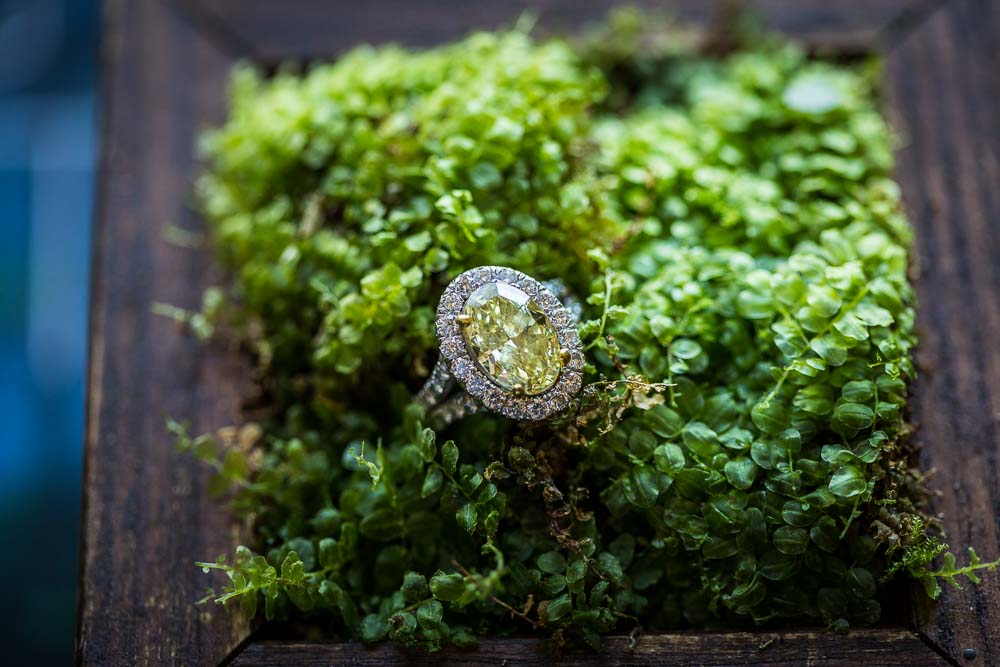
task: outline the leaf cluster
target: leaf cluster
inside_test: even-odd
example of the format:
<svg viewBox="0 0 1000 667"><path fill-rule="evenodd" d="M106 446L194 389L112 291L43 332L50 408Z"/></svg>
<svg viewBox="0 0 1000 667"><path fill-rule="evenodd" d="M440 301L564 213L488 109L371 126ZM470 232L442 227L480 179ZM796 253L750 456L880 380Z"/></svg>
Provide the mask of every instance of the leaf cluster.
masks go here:
<svg viewBox="0 0 1000 667"><path fill-rule="evenodd" d="M254 547L203 566L229 575L217 602L239 601L245 614L313 620L328 634L414 646L468 645L480 634L537 631L599 647L601 635L612 630L820 621L840 627L879 620L878 584L900 572L925 581L969 575L986 564L930 566L943 547L920 510L920 478L909 466L904 416L913 344L913 294L906 275L910 234L893 180L890 132L879 114L869 70L808 59L796 46L766 38L720 57L699 55L660 29L620 14L603 40L536 42L520 31L478 35L428 51L363 48L302 74L283 72L266 79L246 67L234 73L229 120L203 138L208 167L198 189L219 256L233 276L223 305L214 291L209 314L167 311L175 320L241 341L260 364L262 424L193 438L171 421L180 445L218 470L212 485L254 526ZM582 323L589 382L577 411L550 425L516 424L478 414L436 434L410 398L436 359L433 318L438 295L455 274L483 263L513 266L543 279L560 277L587 301Z"/></svg>

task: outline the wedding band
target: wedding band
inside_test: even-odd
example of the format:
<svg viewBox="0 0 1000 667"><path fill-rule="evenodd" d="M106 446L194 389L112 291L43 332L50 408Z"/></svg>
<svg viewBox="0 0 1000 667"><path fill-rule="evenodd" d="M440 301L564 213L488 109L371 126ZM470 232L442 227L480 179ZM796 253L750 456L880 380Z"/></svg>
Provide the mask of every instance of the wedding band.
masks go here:
<svg viewBox="0 0 1000 667"><path fill-rule="evenodd" d="M519 271L505 267L483 266L466 271L455 278L444 290L437 309L436 330L441 357L415 399L426 408L432 424L440 428L471 413L487 410L512 419L527 421L542 421L560 414L572 404L581 387L584 361L577 325L581 307L559 281L541 282Z"/></svg>

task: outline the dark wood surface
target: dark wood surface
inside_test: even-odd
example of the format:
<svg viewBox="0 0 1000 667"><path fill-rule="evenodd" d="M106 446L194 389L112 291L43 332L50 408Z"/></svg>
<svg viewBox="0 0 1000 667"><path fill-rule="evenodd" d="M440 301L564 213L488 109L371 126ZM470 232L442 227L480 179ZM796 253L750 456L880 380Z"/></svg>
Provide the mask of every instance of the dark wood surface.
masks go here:
<svg viewBox="0 0 1000 667"><path fill-rule="evenodd" d="M996 559L1000 542L1000 495L997 458L1000 447L1000 219L1000 111L1000 5L989 0L959 0L933 13L887 56L886 90L891 121L900 135L897 172L909 218L916 227L916 257L920 275L917 284L920 376L916 385L913 406L923 469L934 469L932 511L940 515L954 549L974 546L984 558ZM1000 573L989 573L981 585L958 591L948 588L937 606L916 595L916 624L951 656L961 656L964 648L975 647L981 664L1000 665Z"/></svg>
<svg viewBox="0 0 1000 667"><path fill-rule="evenodd" d="M451 649L438 654L406 653L389 643L368 650L356 644L261 641L251 644L231 663L236 667L273 667L291 665L306 667L347 664L357 667L373 667L403 663L417 667L438 667L442 665L525 667L546 667L564 665L584 665L616 667L692 664L707 667L762 664L774 667L810 665L857 667L860 655L874 667L921 667L946 664L945 660L930 649L914 633L901 629L866 629L844 636L822 631L809 631L750 633L668 633L645 637L632 649L626 636L605 639L605 653L584 653L554 654L544 641L536 639L484 639L472 653Z"/></svg>
<svg viewBox="0 0 1000 667"><path fill-rule="evenodd" d="M221 607L192 605L205 589L208 580L193 564L195 557L230 552L238 539L232 522L205 491L209 471L178 455L164 428L165 414L190 417L193 429L209 429L237 421L241 397L239 357L202 346L189 337L178 334L169 320L150 313L153 301L197 308L200 290L214 281L207 255L175 247L161 239L166 224L196 228L188 207L194 163L192 152L197 131L205 124L222 120L230 57L160 2L141 1L108 3L106 10L112 22L104 31L103 132L92 295L79 606L78 659L87 665L166 664L214 664L225 658L247 634L246 625Z"/></svg>
<svg viewBox="0 0 1000 667"><path fill-rule="evenodd" d="M339 11L329 0L297 0L293 3L234 0L174 0L199 22L213 26L218 36L258 61L273 63L288 59L327 58L362 41L378 43L396 41L415 46L429 46L460 37L472 28L489 29L511 25L525 10L538 14L547 28L574 28L602 19L614 7L622 4L666 9L682 23L703 26L712 20L723 0L629 0L497 0L493 1L443 0L370 0L358 3L341 3ZM817 48L854 52L868 51L881 38L884 31L917 19L933 2L929 0L759 0L745 3L771 27L792 34Z"/></svg>
<svg viewBox="0 0 1000 667"><path fill-rule="evenodd" d="M383 664L403 658L421 664L551 664L547 646L535 639L486 640L477 651L434 657L408 656L389 646L367 650L355 644L250 642L248 626L234 613L212 606L194 607L207 579L190 561L232 550L240 530L204 492L207 472L176 453L163 427L165 414L190 416L195 431L235 423L249 383L238 355L178 336L168 320L150 314L155 300L195 308L203 288L220 280L204 254L171 246L161 238L167 223L198 231L202 223L188 210L197 130L223 119L227 70L239 58L270 65L282 60L330 57L361 41L425 45L459 37L470 29L510 24L530 3L546 26L569 26L602 16L611 0L515 0L472 3L456 0L343 2L240 0L111 0L106 3L102 157L94 264L81 569L78 659L83 664L214 664L230 659L241 665ZM754 4L768 23L820 49L885 52L888 108L901 137L898 174L909 216L917 228L922 373L913 402L925 468L937 468L934 505L957 548L973 544L984 557L996 557L1000 545L997 419L1000 415L1000 171L998 20L996 3L988 0L762 0ZM644 637L634 652L623 639L609 639L607 655L570 654L561 662L581 664L848 664L1000 664L1000 576L990 573L979 587L947 592L935 607L915 596L913 629L878 628L841 635L807 631L714 634L684 633ZM683 0L670 4L681 19L704 25L715 3ZM962 656L966 648L976 649L975 660Z"/></svg>

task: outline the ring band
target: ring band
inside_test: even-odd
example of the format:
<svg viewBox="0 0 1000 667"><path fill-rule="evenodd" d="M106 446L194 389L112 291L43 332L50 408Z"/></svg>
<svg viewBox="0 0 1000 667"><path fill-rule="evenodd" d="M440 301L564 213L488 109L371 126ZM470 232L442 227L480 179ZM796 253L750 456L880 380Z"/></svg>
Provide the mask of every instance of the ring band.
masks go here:
<svg viewBox="0 0 1000 667"><path fill-rule="evenodd" d="M432 423L440 428L469 414L486 410L517 420L540 421L552 418L567 409L573 402L581 387L584 361L577 325L580 314L580 303L570 296L561 281L540 282L521 272L506 267L484 266L469 270L456 277L444 290L437 311L436 331L441 356L415 400L425 407Z"/></svg>

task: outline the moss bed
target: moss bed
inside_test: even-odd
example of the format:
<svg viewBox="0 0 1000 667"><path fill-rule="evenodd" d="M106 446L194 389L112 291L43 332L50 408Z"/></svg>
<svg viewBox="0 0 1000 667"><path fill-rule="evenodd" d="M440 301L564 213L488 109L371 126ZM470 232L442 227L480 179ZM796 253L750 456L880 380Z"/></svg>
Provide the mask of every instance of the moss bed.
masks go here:
<svg viewBox="0 0 1000 667"><path fill-rule="evenodd" d="M598 646L601 634L688 626L725 627L783 623L822 624L840 629L880 619L879 588L895 576L918 578L936 596L938 582L985 565L930 567L945 547L919 508L922 480L907 460L906 387L913 374L914 304L907 273L910 233L892 177L892 135L879 111L873 63L833 63L809 57L795 44L755 33L721 52L704 52L661 24L624 12L582 38L538 40L519 27L424 51L360 48L333 62L265 78L248 67L234 72L229 120L203 137L207 168L197 187L214 248L233 281L207 292L201 312L164 310L202 337L237 341L256 363L260 389L246 423L194 437L176 420L168 423L182 447L218 469L211 486L252 526L253 543L202 566L227 573L226 586L205 599L238 604L245 613L308 624L324 635L427 647L474 644L476 635L535 632ZM444 285L459 272L485 263L510 266L543 280L559 277L586 302L579 331L587 351L586 386L578 409L549 424L524 424L480 414L435 433L411 398L437 360L433 313Z"/></svg>

